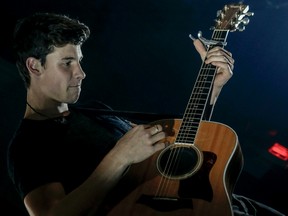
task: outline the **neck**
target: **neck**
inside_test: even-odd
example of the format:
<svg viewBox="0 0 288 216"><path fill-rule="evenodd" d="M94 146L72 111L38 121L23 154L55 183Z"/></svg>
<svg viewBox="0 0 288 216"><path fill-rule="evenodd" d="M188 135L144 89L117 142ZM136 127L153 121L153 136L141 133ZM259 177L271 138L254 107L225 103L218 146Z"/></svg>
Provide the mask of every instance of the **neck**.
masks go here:
<svg viewBox="0 0 288 216"><path fill-rule="evenodd" d="M56 106L41 108L41 106L37 106L37 105L27 101L26 104L26 109L25 113L24 118L29 119L38 120L42 120L60 117L69 115L68 105L64 103Z"/></svg>

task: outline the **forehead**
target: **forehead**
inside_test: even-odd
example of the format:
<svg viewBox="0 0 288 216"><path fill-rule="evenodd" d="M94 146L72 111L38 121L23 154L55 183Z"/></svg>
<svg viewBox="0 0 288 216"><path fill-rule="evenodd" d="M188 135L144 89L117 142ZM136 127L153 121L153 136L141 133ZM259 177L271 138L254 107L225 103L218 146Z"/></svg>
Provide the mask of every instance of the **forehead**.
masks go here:
<svg viewBox="0 0 288 216"><path fill-rule="evenodd" d="M58 58L71 58L71 57L76 59L80 59L82 58L82 54L81 47L80 45L76 45L68 44L62 47L54 47L54 48L53 52L47 55L48 58L48 56Z"/></svg>

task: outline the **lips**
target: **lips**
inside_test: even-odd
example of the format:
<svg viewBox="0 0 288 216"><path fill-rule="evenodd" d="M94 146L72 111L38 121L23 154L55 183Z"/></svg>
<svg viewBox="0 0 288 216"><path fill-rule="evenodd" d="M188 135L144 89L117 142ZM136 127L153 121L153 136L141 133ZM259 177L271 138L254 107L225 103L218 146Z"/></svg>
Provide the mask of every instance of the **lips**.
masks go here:
<svg viewBox="0 0 288 216"><path fill-rule="evenodd" d="M68 87L74 88L72 87L77 87L75 88L80 87L81 87L81 84L77 84L79 85L71 85Z"/></svg>

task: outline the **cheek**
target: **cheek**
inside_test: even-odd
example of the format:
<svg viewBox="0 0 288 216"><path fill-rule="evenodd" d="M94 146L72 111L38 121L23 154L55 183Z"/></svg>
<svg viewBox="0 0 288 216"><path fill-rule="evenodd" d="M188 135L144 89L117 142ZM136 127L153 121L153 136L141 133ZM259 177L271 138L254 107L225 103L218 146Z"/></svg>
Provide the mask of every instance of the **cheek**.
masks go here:
<svg viewBox="0 0 288 216"><path fill-rule="evenodd" d="M51 80L55 82L55 83L60 82L60 83L63 82L67 82L71 79L71 75L72 73L70 71L59 66L60 67L53 68L53 71L49 71L51 72L49 75Z"/></svg>
<svg viewBox="0 0 288 216"><path fill-rule="evenodd" d="M63 73L62 73L58 71L49 71L44 78L42 84L42 85L47 87L45 88L50 90L49 91L53 92L58 91L61 89L65 88L69 79L69 77Z"/></svg>

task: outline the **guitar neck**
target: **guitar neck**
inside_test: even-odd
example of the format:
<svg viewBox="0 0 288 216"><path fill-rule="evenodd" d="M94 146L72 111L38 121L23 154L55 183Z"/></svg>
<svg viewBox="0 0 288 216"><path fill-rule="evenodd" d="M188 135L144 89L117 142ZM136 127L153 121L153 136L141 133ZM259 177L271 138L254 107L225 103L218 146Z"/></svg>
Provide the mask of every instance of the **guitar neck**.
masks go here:
<svg viewBox="0 0 288 216"><path fill-rule="evenodd" d="M185 111L183 116L183 120L177 137L176 139L176 143L188 143L193 144L196 136L197 131L199 127L200 121L202 120L206 106L209 104L210 94L212 90L213 84L217 69L216 67L210 64L205 64L203 61L197 78ZM211 41L218 42L208 46L208 51L217 46L224 47L229 31L227 30L217 30L217 29L213 31Z"/></svg>

